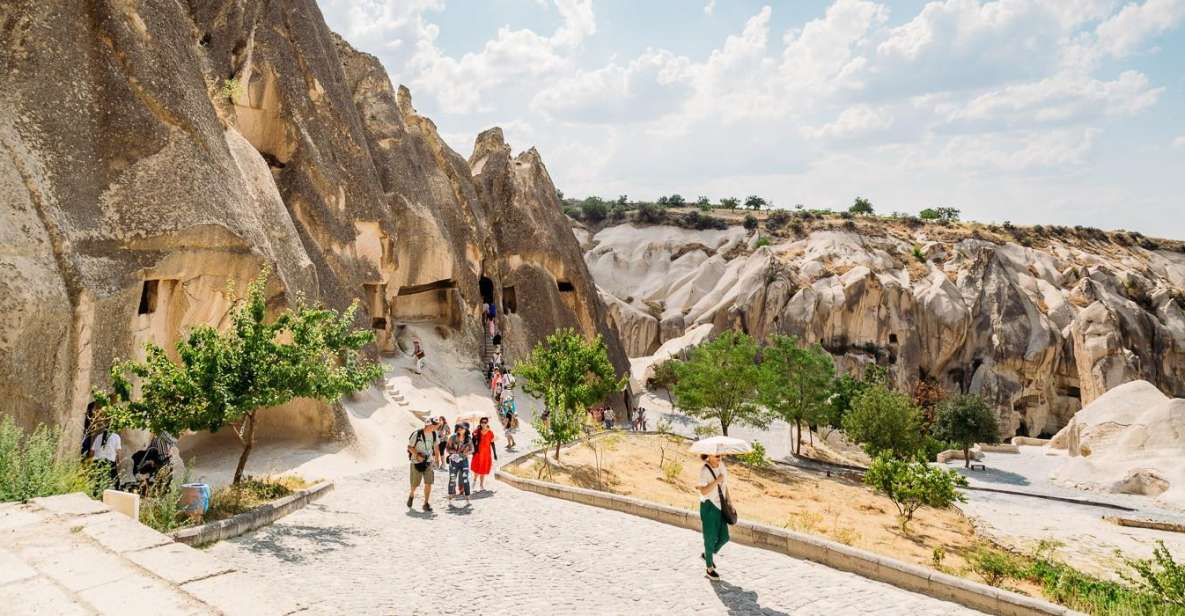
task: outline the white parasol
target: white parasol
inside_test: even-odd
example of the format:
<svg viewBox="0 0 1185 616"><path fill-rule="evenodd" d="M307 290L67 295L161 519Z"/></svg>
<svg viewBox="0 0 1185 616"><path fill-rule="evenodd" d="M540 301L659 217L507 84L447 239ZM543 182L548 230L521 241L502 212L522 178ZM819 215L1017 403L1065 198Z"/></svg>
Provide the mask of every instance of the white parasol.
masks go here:
<svg viewBox="0 0 1185 616"><path fill-rule="evenodd" d="M695 453L713 455L720 455L743 454L753 451L750 445L747 441L741 439L723 436L716 436L699 440L693 443L690 448L690 452Z"/></svg>

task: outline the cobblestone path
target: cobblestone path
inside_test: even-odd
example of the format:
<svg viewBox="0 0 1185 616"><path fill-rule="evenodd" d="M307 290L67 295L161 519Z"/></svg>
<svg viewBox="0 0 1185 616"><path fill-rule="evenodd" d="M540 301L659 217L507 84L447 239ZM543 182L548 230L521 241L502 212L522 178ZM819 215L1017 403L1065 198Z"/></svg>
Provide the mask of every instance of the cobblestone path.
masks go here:
<svg viewBox="0 0 1185 616"><path fill-rule="evenodd" d="M491 480L492 493L475 498L470 509L448 510L444 501L447 473L437 472L432 515L405 509L407 467L341 479L331 494L265 529L214 546L208 551L222 561L304 597L315 614L579 614L680 615L684 614L775 615L899 614L912 616L974 614L978 612L808 562L737 544L726 545L717 564L724 580L712 583L702 575L699 534L628 515L528 493Z"/></svg>

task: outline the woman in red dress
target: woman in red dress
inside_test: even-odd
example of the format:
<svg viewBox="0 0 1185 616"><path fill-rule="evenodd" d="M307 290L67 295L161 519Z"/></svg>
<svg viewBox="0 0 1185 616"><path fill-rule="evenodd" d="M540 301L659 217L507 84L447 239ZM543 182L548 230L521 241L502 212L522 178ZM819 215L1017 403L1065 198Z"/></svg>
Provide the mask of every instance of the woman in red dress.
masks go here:
<svg viewBox="0 0 1185 616"><path fill-rule="evenodd" d="M473 440L475 447L475 452L470 464L470 470L477 476L478 490L481 491L485 490L484 483L487 475L492 471L493 461L497 459L494 433L490 428L488 418L484 417L480 419L478 428L473 433Z"/></svg>

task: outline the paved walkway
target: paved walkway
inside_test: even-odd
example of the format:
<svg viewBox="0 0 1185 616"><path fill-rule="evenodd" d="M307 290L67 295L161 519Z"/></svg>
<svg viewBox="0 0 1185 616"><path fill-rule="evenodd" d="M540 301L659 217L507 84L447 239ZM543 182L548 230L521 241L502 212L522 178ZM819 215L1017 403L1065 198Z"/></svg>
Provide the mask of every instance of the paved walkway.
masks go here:
<svg viewBox="0 0 1185 616"><path fill-rule="evenodd" d="M432 516L406 510L404 503L409 472L403 467L338 480L334 493L265 529L214 546L208 551L220 560L303 594L312 613L335 614L697 614L766 615L907 614L913 616L979 613L863 578L770 552L733 544L726 547L717 565L725 579L714 584L702 576L699 534L632 516L532 494L492 481L492 492L474 500L471 509L448 510L442 497L447 474L437 473Z"/></svg>

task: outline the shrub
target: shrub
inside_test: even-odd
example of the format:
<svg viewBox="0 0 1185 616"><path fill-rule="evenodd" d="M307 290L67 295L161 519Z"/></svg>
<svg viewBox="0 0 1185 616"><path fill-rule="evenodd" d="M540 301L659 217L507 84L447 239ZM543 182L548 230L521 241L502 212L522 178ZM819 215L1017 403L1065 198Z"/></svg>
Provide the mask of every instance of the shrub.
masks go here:
<svg viewBox="0 0 1185 616"><path fill-rule="evenodd" d="M235 97L240 91L240 83L236 78L224 79L220 93L223 98L229 101Z"/></svg>
<svg viewBox="0 0 1185 616"><path fill-rule="evenodd" d="M932 566L936 569L940 569L946 554L945 548L941 546L935 546L932 551Z"/></svg>
<svg viewBox="0 0 1185 616"><path fill-rule="evenodd" d="M667 220L667 211L661 205L650 203L642 203L638 205L636 219L639 222L649 224L664 224Z"/></svg>
<svg viewBox="0 0 1185 616"><path fill-rule="evenodd" d="M768 237L762 236L755 242L755 248L759 248L768 246L772 243Z"/></svg>
<svg viewBox="0 0 1185 616"><path fill-rule="evenodd" d="M773 212L766 218L765 225L767 229L776 230L786 225L792 219L792 215L788 212L784 210L778 210Z"/></svg>
<svg viewBox="0 0 1185 616"><path fill-rule="evenodd" d="M808 510L792 514L787 519L786 526L792 529L800 532L811 533L817 532L822 521L822 514Z"/></svg>
<svg viewBox="0 0 1185 616"><path fill-rule="evenodd" d="M607 219L612 222L620 222L624 220L629 208L620 204L615 204L610 207Z"/></svg>
<svg viewBox="0 0 1185 616"><path fill-rule="evenodd" d="M696 201L696 206L699 210L704 211L709 211L712 209L710 199L706 196L700 195Z"/></svg>
<svg viewBox="0 0 1185 616"><path fill-rule="evenodd" d="M693 430L693 433L697 439L701 439L721 435L722 432L720 426L714 423L705 423L696 426Z"/></svg>
<svg viewBox="0 0 1185 616"><path fill-rule="evenodd" d="M4 416L0 421L0 502L25 501L32 498L83 491L96 495L109 485L109 477L98 468L82 464L76 455L78 448L71 446L62 447L62 432L59 428L40 425L29 434L16 425L12 417ZM60 450L65 455L57 455Z"/></svg>
<svg viewBox="0 0 1185 616"><path fill-rule="evenodd" d="M676 193L668 197L666 203L671 207L680 207L686 204L686 199L681 195Z"/></svg>
<svg viewBox="0 0 1185 616"><path fill-rule="evenodd" d="M766 207L769 207L769 202L765 199L756 195L749 195L744 202L744 206L752 210L759 210Z"/></svg>
<svg viewBox="0 0 1185 616"><path fill-rule="evenodd" d="M751 214L746 214L746 215L743 221L743 227L747 230L752 231L758 227L758 221L756 217Z"/></svg>
<svg viewBox="0 0 1185 616"><path fill-rule="evenodd" d="M925 262L926 260L925 256L919 244L914 244L911 250L911 254L917 261L921 262Z"/></svg>
<svg viewBox="0 0 1185 616"><path fill-rule="evenodd" d="M247 477L238 483L220 488L211 495L209 508L206 515L207 520L225 519L288 495L307 485L305 481L298 477L287 476L278 478L265 477L261 478Z"/></svg>
<svg viewBox="0 0 1185 616"><path fill-rule="evenodd" d="M738 455L737 460L746 465L757 468L767 468L772 464L767 456L766 451L762 443L756 441L752 443L752 450L746 454Z"/></svg>
<svg viewBox="0 0 1185 616"><path fill-rule="evenodd" d="M934 467L922 461L897 459L883 453L874 459L864 477L864 482L878 492L888 497L898 509L902 532L906 531L907 525L920 507L925 506L941 509L946 508L956 502L964 502L966 498L957 492L956 486L967 486L967 480L954 471Z"/></svg>
<svg viewBox="0 0 1185 616"><path fill-rule="evenodd" d="M609 207L601 198L593 196L585 199L581 204L582 218L587 221L595 223L604 220L607 216L609 211Z"/></svg>
<svg viewBox="0 0 1185 616"><path fill-rule="evenodd" d="M1022 567L1010 553L982 546L976 549L969 560L970 568L977 574L990 586L997 587L1007 579L1017 577L1022 573Z"/></svg>
<svg viewBox="0 0 1185 616"><path fill-rule="evenodd" d="M727 198L721 199L720 204L723 208L728 209L735 209L739 206L740 202L737 198L733 197L729 197Z"/></svg>
<svg viewBox="0 0 1185 616"><path fill-rule="evenodd" d="M162 533L166 533L186 525L186 521L182 511L180 486L188 481L188 472L181 481L174 481L169 468L164 468L157 473L152 487L141 504L139 522Z"/></svg>
<svg viewBox="0 0 1185 616"><path fill-rule="evenodd" d="M921 419L920 412L905 395L889 390L882 385L866 387L852 402L851 408L842 419L843 432L853 441L860 443L871 458L883 453L902 459L912 457L921 445Z"/></svg>
<svg viewBox="0 0 1185 616"><path fill-rule="evenodd" d="M684 214L679 220L680 226L699 230L712 229L727 229L728 225L724 220L708 215L703 214L699 211L693 210Z"/></svg>
<svg viewBox="0 0 1185 616"><path fill-rule="evenodd" d="M676 460L671 460L663 464L661 468L664 480L670 483L674 483L682 473L683 469L682 463Z"/></svg>
<svg viewBox="0 0 1185 616"><path fill-rule="evenodd" d="M1158 540L1152 559L1144 560L1125 560L1126 564L1134 571L1134 575L1125 573L1121 575L1123 579L1144 593L1166 604L1185 608L1185 566L1176 562L1162 541Z"/></svg>

